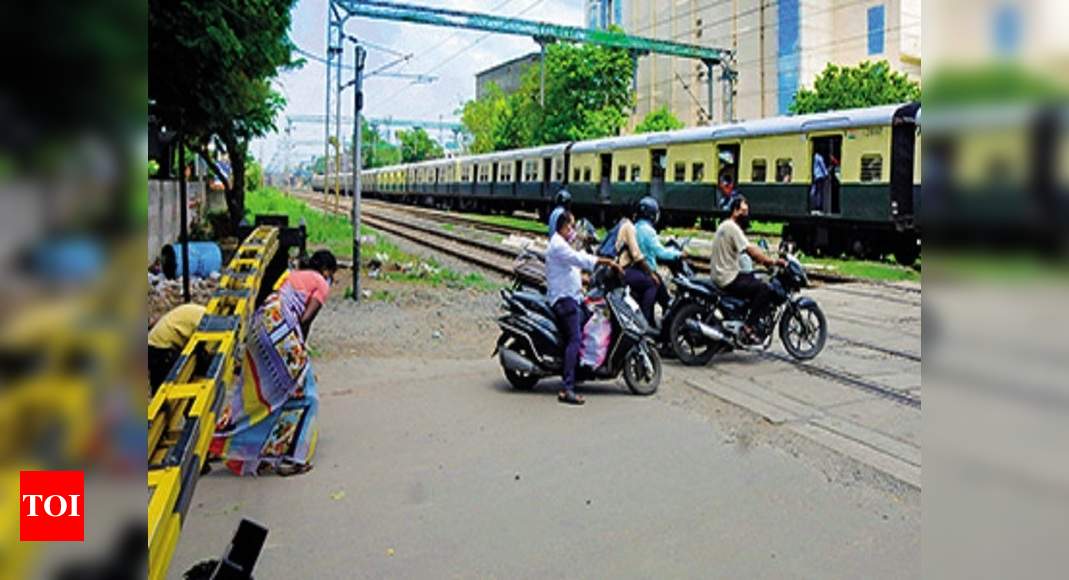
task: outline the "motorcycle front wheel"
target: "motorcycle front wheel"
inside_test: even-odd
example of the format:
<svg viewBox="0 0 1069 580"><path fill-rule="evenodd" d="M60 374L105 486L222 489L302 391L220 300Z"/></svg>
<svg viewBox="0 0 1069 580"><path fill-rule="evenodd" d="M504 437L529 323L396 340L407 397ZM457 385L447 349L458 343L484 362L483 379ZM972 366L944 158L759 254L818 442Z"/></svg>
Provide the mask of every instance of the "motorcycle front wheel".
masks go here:
<svg viewBox="0 0 1069 580"><path fill-rule="evenodd" d="M637 395L646 396L654 394L658 389L662 374L661 361L659 354L647 344L640 343L634 346L625 357L623 372L625 381L631 392Z"/></svg>
<svg viewBox="0 0 1069 580"><path fill-rule="evenodd" d="M669 329L669 337L672 350L681 363L688 366L705 366L719 350L719 346L714 344L703 336L690 330L686 326L687 320L704 321L705 309L697 303L684 304L672 320Z"/></svg>
<svg viewBox="0 0 1069 580"><path fill-rule="evenodd" d="M787 351L793 358L804 361L813 359L823 350L827 336L827 324L825 316L819 306L814 303L809 303L788 308L781 319L779 325L779 332L782 343Z"/></svg>

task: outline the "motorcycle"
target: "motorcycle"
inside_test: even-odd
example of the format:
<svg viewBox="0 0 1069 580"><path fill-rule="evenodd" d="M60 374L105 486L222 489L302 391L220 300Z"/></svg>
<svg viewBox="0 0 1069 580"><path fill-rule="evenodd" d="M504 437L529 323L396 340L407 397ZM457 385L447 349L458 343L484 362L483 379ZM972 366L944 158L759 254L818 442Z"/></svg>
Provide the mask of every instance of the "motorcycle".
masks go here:
<svg viewBox="0 0 1069 580"><path fill-rule="evenodd" d="M809 285L808 278L800 262L788 253L786 267L775 267L769 275L772 297L767 311L754 330L761 339L759 344L750 344L743 339L743 327L749 310L747 301L727 295L707 277L675 276L677 298L673 304L673 316L669 324L669 338L674 354L684 364L690 366L706 365L716 353L734 350L766 350L770 347L777 325L782 344L789 354L797 360L811 360L821 352L827 339L827 320L819 305L811 298L801 295L800 291Z"/></svg>
<svg viewBox="0 0 1069 580"><path fill-rule="evenodd" d="M502 333L491 356L498 356L506 378L515 389L531 390L541 378L562 375L564 342L556 323L556 318L545 296L539 292L522 289L502 289L502 305L506 313L497 320ZM630 296L620 277L609 268L602 266L593 271L588 296L605 300L611 326L608 353L600 367L593 369L580 364L576 374L577 381L612 380L623 374L625 382L632 393L645 396L655 394L661 379L661 359L647 337L648 327L638 305Z"/></svg>

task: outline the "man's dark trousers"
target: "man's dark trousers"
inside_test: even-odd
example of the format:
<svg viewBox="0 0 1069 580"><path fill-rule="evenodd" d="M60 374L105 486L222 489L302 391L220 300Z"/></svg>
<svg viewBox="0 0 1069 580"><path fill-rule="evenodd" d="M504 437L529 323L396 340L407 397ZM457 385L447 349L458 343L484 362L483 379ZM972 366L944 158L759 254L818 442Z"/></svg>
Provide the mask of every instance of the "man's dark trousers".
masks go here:
<svg viewBox="0 0 1069 580"><path fill-rule="evenodd" d="M557 319L557 324L565 344L562 379L564 391L574 392L576 370L578 366L578 359L583 326L587 317L585 311L574 298L566 297L557 300L552 307Z"/></svg>
<svg viewBox="0 0 1069 580"><path fill-rule="evenodd" d="M749 313L747 324L753 328L765 312L771 298L771 289L769 285L758 278L751 272L740 272L733 281L723 288L729 295L747 300L749 304Z"/></svg>

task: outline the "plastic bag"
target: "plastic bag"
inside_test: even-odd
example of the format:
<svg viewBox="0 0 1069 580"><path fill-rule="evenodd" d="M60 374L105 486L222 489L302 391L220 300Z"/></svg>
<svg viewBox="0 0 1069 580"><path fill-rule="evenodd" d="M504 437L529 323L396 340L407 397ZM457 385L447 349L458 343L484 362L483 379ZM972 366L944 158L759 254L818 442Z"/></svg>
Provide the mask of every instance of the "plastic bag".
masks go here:
<svg viewBox="0 0 1069 580"><path fill-rule="evenodd" d="M581 365L594 369L599 368L604 362L607 356L611 340L611 323L609 318L608 307L604 299L591 300L587 299L586 304L591 314L584 326L581 340L579 358Z"/></svg>

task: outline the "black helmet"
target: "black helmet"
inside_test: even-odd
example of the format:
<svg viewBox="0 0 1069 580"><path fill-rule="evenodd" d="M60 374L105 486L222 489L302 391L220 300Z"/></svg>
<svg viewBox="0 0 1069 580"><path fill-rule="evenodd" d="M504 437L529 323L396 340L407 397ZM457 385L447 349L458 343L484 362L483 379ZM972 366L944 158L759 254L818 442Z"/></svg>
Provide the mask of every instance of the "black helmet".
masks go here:
<svg viewBox="0 0 1069 580"><path fill-rule="evenodd" d="M572 200L572 196L566 189L562 189L556 193L554 199L554 206L562 206L567 209L571 209Z"/></svg>
<svg viewBox="0 0 1069 580"><path fill-rule="evenodd" d="M659 221L659 204L653 197L647 196L641 199L638 204L636 213L639 219L648 219L654 225Z"/></svg>

